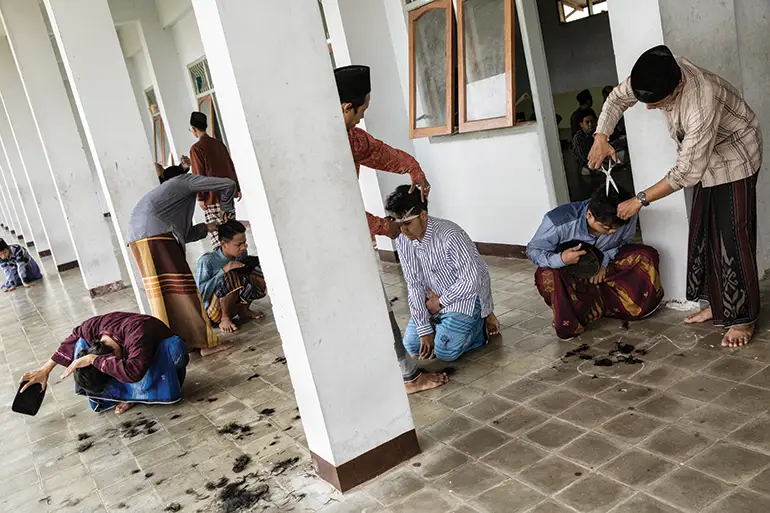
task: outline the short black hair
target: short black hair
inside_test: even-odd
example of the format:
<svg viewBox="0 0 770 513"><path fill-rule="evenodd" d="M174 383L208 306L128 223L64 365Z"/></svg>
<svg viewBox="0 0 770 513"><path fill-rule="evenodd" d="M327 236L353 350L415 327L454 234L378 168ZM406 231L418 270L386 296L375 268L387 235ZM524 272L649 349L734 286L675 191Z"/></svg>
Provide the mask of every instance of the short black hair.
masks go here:
<svg viewBox="0 0 770 513"><path fill-rule="evenodd" d="M185 169L180 165L173 165L165 169L163 173L163 181L166 181L189 172L189 169Z"/></svg>
<svg viewBox="0 0 770 513"><path fill-rule="evenodd" d="M218 233L220 241L227 241L231 240L238 234L246 232L246 227L240 222L236 220L232 219L218 226Z"/></svg>
<svg viewBox="0 0 770 513"><path fill-rule="evenodd" d="M421 192L416 186L410 194L411 185L401 185L386 199L385 206L386 211L399 217L403 216L411 210L411 214L418 214L427 210L428 206L427 200L423 201L421 197Z"/></svg>
<svg viewBox="0 0 770 513"><path fill-rule="evenodd" d="M578 123L582 123L585 118L591 116L598 119L596 112L591 108L584 108L579 109L577 114L576 119Z"/></svg>
<svg viewBox="0 0 770 513"><path fill-rule="evenodd" d="M577 94L576 98L580 105L584 105L590 102L593 102L593 100L591 92L587 89L585 89Z"/></svg>
<svg viewBox="0 0 770 513"><path fill-rule="evenodd" d="M602 94L605 96L609 96L609 95L612 91L614 88L614 86L608 85L602 89Z"/></svg>
<svg viewBox="0 0 770 513"><path fill-rule="evenodd" d="M0 237L0 251L4 251L8 249L9 249L9 247L7 243L2 239Z"/></svg>
<svg viewBox="0 0 770 513"><path fill-rule="evenodd" d="M359 108L365 104L366 102L366 97L364 96L365 97L356 98L352 99L348 102L345 103L350 103L354 112L357 112Z"/></svg>
<svg viewBox="0 0 770 513"><path fill-rule="evenodd" d="M632 198L632 194L621 187L616 191L610 184L609 196L606 191L606 185L603 185L596 189L589 200L588 209L597 221L605 225L612 227L619 227L626 224L629 221L621 219L617 216L617 209L619 204L627 200Z"/></svg>
<svg viewBox="0 0 770 513"><path fill-rule="evenodd" d="M95 394L103 392L110 380L110 376L102 372L92 365L80 368L75 370L73 375L76 385L80 388L90 393ZM90 354L101 355L112 355L112 349L101 341L95 341L87 348L80 351L76 357L79 358Z"/></svg>

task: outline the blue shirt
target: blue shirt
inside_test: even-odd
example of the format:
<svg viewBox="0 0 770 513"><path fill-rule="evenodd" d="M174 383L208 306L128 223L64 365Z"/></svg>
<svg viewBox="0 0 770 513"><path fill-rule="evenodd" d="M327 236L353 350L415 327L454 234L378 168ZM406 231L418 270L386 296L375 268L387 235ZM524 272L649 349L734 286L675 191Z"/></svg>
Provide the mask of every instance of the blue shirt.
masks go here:
<svg viewBox="0 0 770 513"><path fill-rule="evenodd" d="M213 297L216 286L224 276L225 273L223 269L225 265L232 261L243 261L248 256L247 252L235 259L231 259L224 255L220 247L215 250L204 254L198 259L195 279L204 303L204 307L208 308Z"/></svg>
<svg viewBox="0 0 770 513"><path fill-rule="evenodd" d="M396 239L396 243L404 277L408 287L408 300L412 319L420 336L427 335L434 332L426 305L429 289L439 296L443 312L456 312L469 316L473 316L477 301L480 301L482 317L486 317L493 312L493 302L491 290L491 281L486 263L482 260L476 246L464 230L453 222L429 216L425 233L422 240L410 240L402 234Z"/></svg>
<svg viewBox="0 0 770 513"><path fill-rule="evenodd" d="M617 255L620 248L631 241L635 236L637 221L637 216L632 217L627 223L619 228L612 235L605 235L595 236L590 233L587 222L588 200L581 202L574 202L559 206L545 215L541 224L533 238L528 245L526 252L528 258L541 268L561 268L565 265L557 248L560 243L576 240L592 244L603 252L604 258L601 266L606 268Z"/></svg>

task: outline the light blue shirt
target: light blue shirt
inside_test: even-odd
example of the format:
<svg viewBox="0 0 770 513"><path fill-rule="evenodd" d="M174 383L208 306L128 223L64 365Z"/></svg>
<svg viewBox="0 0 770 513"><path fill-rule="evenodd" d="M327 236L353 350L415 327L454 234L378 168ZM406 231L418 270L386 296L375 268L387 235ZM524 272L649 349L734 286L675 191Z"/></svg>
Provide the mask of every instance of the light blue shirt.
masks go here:
<svg viewBox="0 0 770 513"><path fill-rule="evenodd" d="M581 202L574 202L559 206L545 215L541 224L527 248L526 253L528 258L541 268L561 268L565 265L557 248L559 244L573 240L590 243L603 252L603 259L602 266L606 268L617 255L620 248L632 241L635 235L637 223L637 216L632 217L629 221L610 235L595 236L590 233L587 222L588 200Z"/></svg>

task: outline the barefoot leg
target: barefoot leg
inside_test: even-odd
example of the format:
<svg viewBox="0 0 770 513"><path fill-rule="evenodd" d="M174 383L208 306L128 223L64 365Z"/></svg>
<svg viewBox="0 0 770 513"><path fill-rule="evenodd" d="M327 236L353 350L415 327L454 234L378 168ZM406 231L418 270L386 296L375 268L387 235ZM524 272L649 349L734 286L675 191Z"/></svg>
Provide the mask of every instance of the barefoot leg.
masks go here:
<svg viewBox="0 0 770 513"><path fill-rule="evenodd" d="M229 342L224 342L214 347L208 348L201 348L200 353L202 357L210 356L230 349L233 347L233 344Z"/></svg>
<svg viewBox="0 0 770 513"><path fill-rule="evenodd" d="M741 326L736 326L729 328L727 332L724 336L721 345L724 347L736 348L744 346L748 344L753 336L754 332L754 324Z"/></svg>
<svg viewBox="0 0 770 513"><path fill-rule="evenodd" d="M219 328L226 333L231 333L238 330L237 326L233 322L232 318L239 313L240 309L239 300L239 296L237 292L233 292L224 297L218 299L221 311L221 318L219 324Z"/></svg>
<svg viewBox="0 0 770 513"><path fill-rule="evenodd" d="M687 317L684 322L688 324L698 323L702 323L713 319L713 314L711 306L701 310L697 313Z"/></svg>
<svg viewBox="0 0 770 513"><path fill-rule="evenodd" d="M119 416L123 414L134 406L134 403L119 403L115 408L115 414Z"/></svg>
<svg viewBox="0 0 770 513"><path fill-rule="evenodd" d="M409 395L418 392L440 387L450 381L446 373L427 373L423 372L418 378L410 382L405 383L406 391Z"/></svg>
<svg viewBox="0 0 770 513"><path fill-rule="evenodd" d="M265 316L264 312L260 311L254 311L250 310L250 304L241 304L239 315L240 318L245 321L248 320L262 320Z"/></svg>

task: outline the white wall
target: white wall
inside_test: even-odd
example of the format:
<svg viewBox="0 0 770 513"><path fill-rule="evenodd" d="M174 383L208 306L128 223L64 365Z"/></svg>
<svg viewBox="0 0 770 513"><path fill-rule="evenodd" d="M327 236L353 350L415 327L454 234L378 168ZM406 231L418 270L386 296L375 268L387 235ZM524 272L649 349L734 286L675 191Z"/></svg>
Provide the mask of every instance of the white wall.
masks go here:
<svg viewBox="0 0 770 513"><path fill-rule="evenodd" d="M177 22L183 16L192 12L192 5L190 0L156 0L155 2L162 26L167 27ZM196 30L196 36L198 33Z"/></svg>

